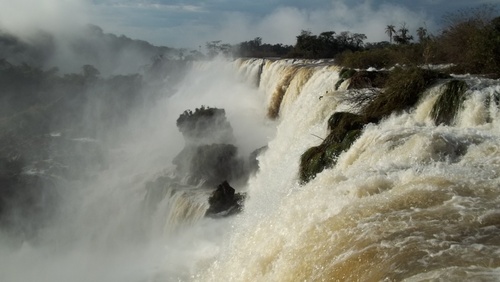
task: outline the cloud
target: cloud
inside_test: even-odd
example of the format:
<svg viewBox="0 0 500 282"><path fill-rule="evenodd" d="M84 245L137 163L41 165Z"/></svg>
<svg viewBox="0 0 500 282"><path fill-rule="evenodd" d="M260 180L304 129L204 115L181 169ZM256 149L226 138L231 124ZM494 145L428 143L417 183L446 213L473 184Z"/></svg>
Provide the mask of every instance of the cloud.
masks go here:
<svg viewBox="0 0 500 282"><path fill-rule="evenodd" d="M2 0L0 3L0 29L6 30L21 36L29 36L38 29L42 29L51 32L68 32L74 29L75 26L80 26L88 22L87 12L88 8L84 0L36 0L38 1L24 0L8 1Z"/></svg>
<svg viewBox="0 0 500 282"><path fill-rule="evenodd" d="M369 41L387 40L384 30L386 25L391 24L399 27L404 21L413 33L419 26L426 26L431 32L438 29L436 21L443 11L452 10L470 1L456 0L453 4L440 0L413 1L409 0L307 0L270 0L266 2L246 0L212 0L208 1L186 0L43 0L36 1L26 0L8 1L1 0L7 3L0 4L0 26L18 30L28 30L34 26L53 30L66 29L76 24L91 23L101 26L105 31L138 39L146 40L154 44L197 49L200 45L204 46L206 41L219 40L232 44L252 39L259 36L267 43L278 43L293 44L301 30L309 30L316 34L325 31L333 30L337 32L348 31L367 34ZM484 2L493 3L493 0L477 0Z"/></svg>
<svg viewBox="0 0 500 282"><path fill-rule="evenodd" d="M376 41L387 40L384 30L387 25L393 24L397 27L405 23L412 31L424 25L430 28L435 26L434 22L422 12L416 12L402 6L385 4L375 5L370 1L365 1L356 5L349 5L349 1L333 1L327 9L300 9L296 7L279 7L260 18L242 13L229 13L224 16L224 20L221 24L220 29L211 29L212 40L219 39L226 42L235 43L252 39L258 36L262 37L264 42L271 43L277 43L294 44L296 36L303 30L308 30L316 34L332 30L338 33L342 31L350 31L356 33L363 33L367 35L369 41Z"/></svg>

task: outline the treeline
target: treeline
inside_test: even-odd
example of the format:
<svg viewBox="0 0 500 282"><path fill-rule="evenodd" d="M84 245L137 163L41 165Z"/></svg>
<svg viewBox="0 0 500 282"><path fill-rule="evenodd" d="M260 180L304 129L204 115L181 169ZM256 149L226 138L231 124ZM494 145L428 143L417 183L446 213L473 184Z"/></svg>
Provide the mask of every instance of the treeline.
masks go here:
<svg viewBox="0 0 500 282"><path fill-rule="evenodd" d="M333 58L337 55L347 50L352 51L358 51L363 49L364 41L367 38L365 34L353 33L346 31L341 32L338 34L334 31L323 32L318 35L313 34L311 31L302 30L297 37L295 45L272 44L262 43L262 37L257 37L252 40L242 42L234 45L223 43L219 40L206 43L207 57L213 57L221 54L226 56L239 57L270 57L293 58L305 58L309 59L322 58Z"/></svg>
<svg viewBox="0 0 500 282"><path fill-rule="evenodd" d="M172 59L177 59L183 55L183 50L162 46L155 46L143 40L135 40L125 36L106 33L99 27L94 25L88 25L79 29L75 29L72 35L61 37L61 35L39 30L27 39L0 29L0 59L4 59L14 65L25 64L46 69L56 66L63 72L77 72L78 68L85 64L93 65L105 75L138 73L144 65L149 64L152 58L159 56Z"/></svg>
<svg viewBox="0 0 500 282"><path fill-rule="evenodd" d="M370 67L381 68L388 68L397 64L404 65L450 64L449 72L464 73L488 74L494 77L500 75L500 18L496 13L494 8L490 6L482 6L475 9L448 14L443 18L447 24L438 35L428 34L426 29L421 27L417 29L418 42L413 42L413 36L406 34L406 38L402 41L400 30L407 30L406 24L396 31L392 25L386 26L386 32L394 44L390 42L366 45L364 49L358 52L344 52L336 57L338 63L344 66L352 68L366 68Z"/></svg>
<svg viewBox="0 0 500 282"><path fill-rule="evenodd" d="M352 68L387 68L398 64L403 65L448 64L453 65L450 71L462 73L482 73L500 76L500 18L494 5L483 5L476 8L449 13L443 16L443 21L447 25L436 35L432 34L424 27L414 27L413 36L411 27L404 23L399 26L388 24L383 31L388 37L388 41L366 43L367 35L358 33L327 31L316 35L309 31L303 30L296 38L295 45L271 44L264 44L260 37L233 45L216 41L206 42L207 57L213 57L219 54L235 57L271 57L317 59L326 58L334 58L338 64Z"/></svg>
<svg viewBox="0 0 500 282"><path fill-rule="evenodd" d="M262 43L262 37L257 37L252 40L246 41L233 45L227 43L223 43L219 40L207 42L206 45L207 53L206 55L209 59L219 55L223 55L229 57L286 57L288 53L290 53L294 46L279 44L274 44Z"/></svg>

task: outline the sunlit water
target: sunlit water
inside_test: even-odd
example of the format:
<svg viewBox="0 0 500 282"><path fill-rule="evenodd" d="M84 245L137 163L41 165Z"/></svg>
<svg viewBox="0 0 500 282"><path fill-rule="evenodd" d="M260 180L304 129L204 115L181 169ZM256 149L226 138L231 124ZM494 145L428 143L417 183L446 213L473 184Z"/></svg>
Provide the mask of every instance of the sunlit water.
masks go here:
<svg viewBox="0 0 500 282"><path fill-rule="evenodd" d="M431 109L441 91L440 85L433 86L413 111L389 117L377 125L368 125L353 146L341 155L336 166L325 170L309 183L300 186L298 179L299 160L302 153L310 147L318 145L327 134L326 122L333 112L350 109L337 98L348 90L334 90L338 77L338 68L321 62L250 60L232 62L219 61L195 65L173 96L168 96L146 113L141 113L141 124L130 124L129 137L110 152L110 167L84 183L69 183L67 197L59 215L35 240L14 246L7 238L0 243L0 281L336 281L431 281L496 280L500 273L500 150L498 105L493 102L500 94L500 83L496 80L463 77L469 86L468 97L452 126L436 126L430 117ZM145 182L172 170L170 161L183 147L182 137L175 127L175 119L186 109L193 109L202 105L225 108L242 155L268 144L268 149L259 158L260 170L240 190L248 193L244 211L237 216L223 219L204 218L209 192L192 186L181 192L170 191L152 214L145 212ZM273 120L266 118L273 108L277 117Z"/></svg>

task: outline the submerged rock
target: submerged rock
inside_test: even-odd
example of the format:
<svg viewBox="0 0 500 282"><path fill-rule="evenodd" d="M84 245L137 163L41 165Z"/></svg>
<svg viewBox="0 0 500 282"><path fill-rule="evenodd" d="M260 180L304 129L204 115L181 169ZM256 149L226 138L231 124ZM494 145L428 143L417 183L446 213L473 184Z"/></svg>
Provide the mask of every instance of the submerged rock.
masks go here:
<svg viewBox="0 0 500 282"><path fill-rule="evenodd" d="M231 187L227 181L225 181L216 187L218 188L213 192L208 201L210 206L206 212L205 216L214 218L221 217L229 216L241 212L243 201L246 195L239 193L235 193L235 189Z"/></svg>

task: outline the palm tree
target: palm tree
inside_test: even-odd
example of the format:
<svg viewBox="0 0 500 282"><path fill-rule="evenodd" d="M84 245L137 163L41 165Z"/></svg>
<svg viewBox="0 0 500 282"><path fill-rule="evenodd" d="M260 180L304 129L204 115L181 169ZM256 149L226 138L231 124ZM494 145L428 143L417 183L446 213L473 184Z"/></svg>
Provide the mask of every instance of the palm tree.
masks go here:
<svg viewBox="0 0 500 282"><path fill-rule="evenodd" d="M393 35L394 34L396 33L395 26L393 25L387 25L386 30L385 28L385 33L388 34L388 35L390 39L390 43L392 43Z"/></svg>
<svg viewBox="0 0 500 282"><path fill-rule="evenodd" d="M403 23L400 29L397 31L400 33L394 36L394 40L399 44L409 44L410 41L413 40L413 36L409 35L409 30L406 26L406 23Z"/></svg>
<svg viewBox="0 0 500 282"><path fill-rule="evenodd" d="M426 39L427 39L427 30L425 28L421 27L420 27L416 30L417 34L418 38L419 38L419 42L423 43L422 42Z"/></svg>

